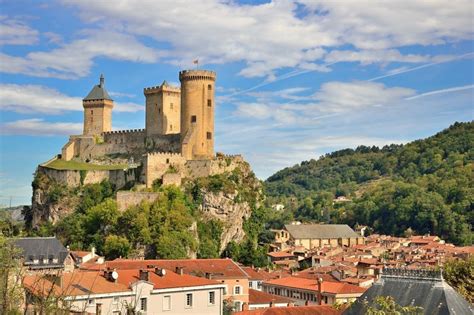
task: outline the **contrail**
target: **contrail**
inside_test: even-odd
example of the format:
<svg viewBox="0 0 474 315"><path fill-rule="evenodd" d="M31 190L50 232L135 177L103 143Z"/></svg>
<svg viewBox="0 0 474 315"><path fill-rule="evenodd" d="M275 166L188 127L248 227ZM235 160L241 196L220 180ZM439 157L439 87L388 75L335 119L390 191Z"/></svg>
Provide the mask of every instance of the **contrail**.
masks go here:
<svg viewBox="0 0 474 315"><path fill-rule="evenodd" d="M415 67L398 71L393 73L388 74L372 78L366 81L375 81L384 78L394 76L400 74L418 70L421 69L435 65L436 65L449 62L466 57L472 55L474 55L474 52L470 52L465 54L448 59L443 61L435 62Z"/></svg>
<svg viewBox="0 0 474 315"><path fill-rule="evenodd" d="M431 91L416 95L411 97L405 98L405 100L411 100L427 96L445 93L460 91L474 88L474 84L472 84L470 85L462 86L450 88L443 89Z"/></svg>

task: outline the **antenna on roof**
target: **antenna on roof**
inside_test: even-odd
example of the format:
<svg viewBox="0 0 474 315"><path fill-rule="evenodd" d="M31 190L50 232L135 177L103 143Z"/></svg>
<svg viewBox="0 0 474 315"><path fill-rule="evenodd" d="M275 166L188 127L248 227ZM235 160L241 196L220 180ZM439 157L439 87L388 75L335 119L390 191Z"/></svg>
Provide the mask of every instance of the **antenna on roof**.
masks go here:
<svg viewBox="0 0 474 315"><path fill-rule="evenodd" d="M100 76L100 84L99 85L100 87L104 87L104 80L105 82L104 76L102 73Z"/></svg>

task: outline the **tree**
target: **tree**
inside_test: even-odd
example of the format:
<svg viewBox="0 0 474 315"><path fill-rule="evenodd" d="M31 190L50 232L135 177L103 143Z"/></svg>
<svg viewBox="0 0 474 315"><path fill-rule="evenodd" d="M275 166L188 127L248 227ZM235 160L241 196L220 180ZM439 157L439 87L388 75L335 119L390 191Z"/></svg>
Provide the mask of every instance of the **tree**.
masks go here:
<svg viewBox="0 0 474 315"><path fill-rule="evenodd" d="M115 235L110 235L106 237L103 248L103 252L107 260L112 260L118 258L126 258L130 250L130 244L128 240L124 237L119 236Z"/></svg>
<svg viewBox="0 0 474 315"><path fill-rule="evenodd" d="M443 275L446 281L453 287L471 303L474 303L474 256L471 255L468 259L464 260L451 260L447 262L444 266Z"/></svg>
<svg viewBox="0 0 474 315"><path fill-rule="evenodd" d="M22 279L23 275L20 261L18 258L19 250L14 245L12 239L7 239L0 234L0 300L1 298L0 307L0 314L21 314L20 307L22 300Z"/></svg>

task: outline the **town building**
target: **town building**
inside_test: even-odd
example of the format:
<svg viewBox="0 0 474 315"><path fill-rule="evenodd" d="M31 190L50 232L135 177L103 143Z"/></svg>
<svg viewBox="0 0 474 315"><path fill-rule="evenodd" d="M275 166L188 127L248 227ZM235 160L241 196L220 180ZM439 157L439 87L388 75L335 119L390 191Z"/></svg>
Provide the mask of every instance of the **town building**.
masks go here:
<svg viewBox="0 0 474 315"><path fill-rule="evenodd" d="M331 247L344 246L351 246L364 243L364 238L352 230L348 225L338 224L287 224L284 229L276 233L275 243L280 244L286 243L290 245L298 246L302 246L308 249L319 248L327 246Z"/></svg>
<svg viewBox="0 0 474 315"><path fill-rule="evenodd" d="M113 261L108 261L103 264L94 264L83 266L83 268L98 270L107 268L119 270L138 270L142 268L152 268L157 267L175 271L180 274L181 273L209 279L216 281L224 286L223 297L226 302L231 304L236 310L241 310L244 303L248 304L249 300L249 276L240 266L231 259L188 259L166 260L144 260L118 259Z"/></svg>
<svg viewBox="0 0 474 315"><path fill-rule="evenodd" d="M29 273L35 272L46 273L54 273L72 271L74 268L74 261L69 252L61 243L59 240L54 237L28 237L24 238L18 238L14 240L14 244L18 251L18 255L22 262L23 266L27 269Z"/></svg>
<svg viewBox="0 0 474 315"><path fill-rule="evenodd" d="M336 281L324 281L322 278L318 279L312 279L293 276L284 278L267 281L262 284L264 292L280 296L283 296L295 300L295 305L322 304L330 304L352 302L364 293L366 289L361 287Z"/></svg>
<svg viewBox="0 0 474 315"><path fill-rule="evenodd" d="M27 294L26 293L27 314L41 313L43 304L39 301L56 301L59 308L74 313L97 314L126 314L130 313L153 314L164 312L168 314L223 314L223 293L225 286L216 281L185 274L178 274L170 270L159 268L148 268L146 269L129 269L117 270L107 269L103 271L85 271L81 270L63 274L54 279L37 275L25 277L24 284Z"/></svg>

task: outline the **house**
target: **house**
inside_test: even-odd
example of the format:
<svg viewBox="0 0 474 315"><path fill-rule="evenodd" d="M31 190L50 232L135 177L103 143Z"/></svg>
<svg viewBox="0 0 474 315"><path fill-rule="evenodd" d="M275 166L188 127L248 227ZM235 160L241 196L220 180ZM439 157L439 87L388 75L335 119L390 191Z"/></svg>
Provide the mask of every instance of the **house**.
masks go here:
<svg viewBox="0 0 474 315"><path fill-rule="evenodd" d="M157 267L175 271L181 273L214 280L224 285L224 289L223 298L229 303L231 303L236 310L241 310L244 303L248 304L249 298L249 277L241 267L231 259L189 259L167 260L144 260L118 259L113 261L109 261L102 264L91 265L86 268L90 269L94 269L98 270L106 268L121 270L125 270Z"/></svg>
<svg viewBox="0 0 474 315"><path fill-rule="evenodd" d="M383 270L381 278L376 282L354 303L342 314L346 315L365 314L365 303L371 303L375 297L382 296L390 296L394 299L396 303L402 306L417 306L423 308L423 313L432 315L465 314L474 314L474 307L468 302L448 284L444 280L440 271L427 270L421 269L415 270L395 268L387 268Z"/></svg>
<svg viewBox="0 0 474 315"><path fill-rule="evenodd" d="M364 243L364 237L359 235L347 225L339 224L289 224L284 226L287 234L281 232L276 234L276 242L280 243L286 240L297 246L303 246L307 249L319 248L326 246L334 247L341 246L350 246ZM280 236L284 234L284 238Z"/></svg>
<svg viewBox="0 0 474 315"><path fill-rule="evenodd" d="M297 277L286 277L286 278L271 280L263 283L263 291L272 294L287 297L295 300L295 305L318 304L328 304L352 302L364 293L366 289L361 287L341 282L325 281L322 279L312 279Z"/></svg>
<svg viewBox="0 0 474 315"><path fill-rule="evenodd" d="M26 238L18 238L14 240L14 245L19 251L18 255L22 259L23 265L27 269L29 273L39 272L46 273L57 273L61 271L72 271L74 268L74 261L67 249L63 246L59 240L54 237L28 237Z"/></svg>
<svg viewBox="0 0 474 315"><path fill-rule="evenodd" d="M160 313L165 311L169 314L211 314L220 315L223 311L223 291L225 286L216 281L184 274L180 274L160 268L146 269L90 271L79 270L61 275L55 279L38 275L27 276L24 280L28 314L34 314L41 311L39 308L43 299L59 302L61 309L74 313L98 314L124 314L132 310L137 313L146 314Z"/></svg>
<svg viewBox="0 0 474 315"><path fill-rule="evenodd" d="M256 290L249 289L249 304L243 306L243 309L251 310L272 307L285 307L294 305L294 301L288 298L280 296L273 295L268 293Z"/></svg>
<svg viewBox="0 0 474 315"><path fill-rule="evenodd" d="M91 251L70 251L70 253L74 261L74 263L76 267L80 267L83 263L91 262L95 262L102 263L105 261L103 257L98 256L95 251L95 247L92 247Z"/></svg>

